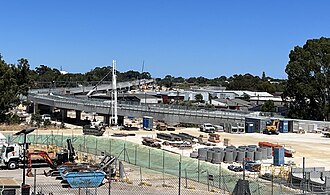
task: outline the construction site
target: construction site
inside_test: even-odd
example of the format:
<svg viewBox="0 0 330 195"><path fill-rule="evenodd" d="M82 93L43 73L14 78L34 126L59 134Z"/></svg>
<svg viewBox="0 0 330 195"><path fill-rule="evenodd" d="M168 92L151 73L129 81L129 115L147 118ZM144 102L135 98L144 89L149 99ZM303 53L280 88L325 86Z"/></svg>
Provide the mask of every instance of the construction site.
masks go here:
<svg viewBox="0 0 330 195"><path fill-rule="evenodd" d="M321 194L326 193L329 186L329 177L330 162L325 155L328 148L328 138L319 133L282 133L272 135L257 133L232 133L215 131L206 133L200 128L171 127L167 130L167 125L161 122L154 122L150 129L143 128L151 125L143 124L143 119L136 119L132 124L132 119L124 119L132 129L118 128L106 128L99 136L91 135L79 127L67 129L37 129L27 135L26 142L31 144L27 150L26 181L29 185L32 193L53 194L78 194L82 193L99 194L111 193L116 194L123 194L124 192L150 194L203 194L207 193L232 194L240 194L242 187L250 194L299 194L306 193ZM21 170L23 161L12 164L10 160L0 171L4 188L10 189L7 194L19 193L22 180ZM2 160L15 155L15 151L22 152L21 148L11 150L10 146L20 143L24 143L24 134L14 136L14 132L2 131L5 136L4 143L8 143L7 150L2 148ZM12 180L3 179L8 173L18 175ZM10 192L14 184L18 187L15 192ZM69 174L66 179L64 173L71 173L72 181ZM84 176L78 173L89 175Z"/></svg>
<svg viewBox="0 0 330 195"><path fill-rule="evenodd" d="M18 194L26 195L35 194L181 194L231 194L235 195L256 194L274 195L287 194L328 194L330 190L330 159L326 156L329 146L329 122L291 119L278 116L263 116L259 113L237 110L221 109L209 110L167 105L158 103L158 99L144 94L126 96L134 101L144 96L144 103L125 102L120 104L118 97L115 69L116 62L113 61L112 76L112 85L95 86L86 91L80 88L58 89L54 91L36 90L29 92L27 99L32 102L27 110L31 110L35 114L42 111L41 123L32 125L41 126L48 122L51 126L42 128L23 126L10 130L9 126L3 125L0 130L0 144L1 150L0 167L0 191L5 195ZM148 85L152 80L119 83L120 89L130 89L133 84L139 86L143 82L144 90L148 91ZM93 92L111 89L111 94L97 94L93 96Z"/></svg>

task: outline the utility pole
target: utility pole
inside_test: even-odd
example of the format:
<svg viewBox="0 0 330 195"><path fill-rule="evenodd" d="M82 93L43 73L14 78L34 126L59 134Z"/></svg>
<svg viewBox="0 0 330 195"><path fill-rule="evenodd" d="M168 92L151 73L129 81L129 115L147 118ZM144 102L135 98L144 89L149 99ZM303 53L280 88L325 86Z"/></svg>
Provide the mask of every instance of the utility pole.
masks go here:
<svg viewBox="0 0 330 195"><path fill-rule="evenodd" d="M112 103L113 103L114 120L114 125L118 125L117 108L117 92L116 73L115 68L116 70L116 60L113 60L112 65L112 77L113 99Z"/></svg>

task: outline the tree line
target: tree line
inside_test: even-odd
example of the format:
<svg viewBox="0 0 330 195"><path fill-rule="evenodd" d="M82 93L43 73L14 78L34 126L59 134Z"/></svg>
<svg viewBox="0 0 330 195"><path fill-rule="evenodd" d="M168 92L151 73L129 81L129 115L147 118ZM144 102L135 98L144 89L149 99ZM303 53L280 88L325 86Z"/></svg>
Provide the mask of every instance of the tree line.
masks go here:
<svg viewBox="0 0 330 195"><path fill-rule="evenodd" d="M33 81L32 88L37 88L60 87L77 87L77 85L84 85L93 81L95 84L103 79L104 82L113 80L111 74L107 74L112 72L112 66L97 67L92 70L85 73L64 73L57 69L49 67L45 65L41 65L34 70L30 70L30 75ZM117 81L119 82L136 80L137 79L150 79L152 75L148 72L141 72L131 70L126 72L122 72L116 71L117 75Z"/></svg>
<svg viewBox="0 0 330 195"><path fill-rule="evenodd" d="M211 79L203 77L192 77L188 78L178 77L174 77L170 75L167 75L163 78L156 78L158 85L163 86L167 88L175 88L175 87L188 89L193 86L209 86L224 87L228 90L241 90L260 91L264 91L268 92L272 94L276 92L284 92L286 84L286 79L275 79L270 77L266 77L265 71L263 72L261 77L252 75L248 73L243 75L241 74L236 74L230 77L222 76L215 78Z"/></svg>

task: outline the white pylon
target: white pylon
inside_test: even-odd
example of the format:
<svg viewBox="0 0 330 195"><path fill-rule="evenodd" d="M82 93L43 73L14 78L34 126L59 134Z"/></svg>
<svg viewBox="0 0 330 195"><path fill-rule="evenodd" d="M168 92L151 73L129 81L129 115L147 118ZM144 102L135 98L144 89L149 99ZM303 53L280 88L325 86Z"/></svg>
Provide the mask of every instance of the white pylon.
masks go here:
<svg viewBox="0 0 330 195"><path fill-rule="evenodd" d="M113 98L112 102L113 106L113 110L114 124L112 125L118 125L117 107L117 94L116 77L116 70L115 72L116 66L116 60L113 60L112 65L112 86L113 96L112 96Z"/></svg>

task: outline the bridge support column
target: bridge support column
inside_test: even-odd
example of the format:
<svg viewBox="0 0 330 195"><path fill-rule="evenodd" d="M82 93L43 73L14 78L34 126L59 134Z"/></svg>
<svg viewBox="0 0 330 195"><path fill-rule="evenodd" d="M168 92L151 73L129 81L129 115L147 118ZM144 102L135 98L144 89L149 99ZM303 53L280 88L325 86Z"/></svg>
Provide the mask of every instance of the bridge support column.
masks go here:
<svg viewBox="0 0 330 195"><path fill-rule="evenodd" d="M108 115L104 115L103 121L105 125L106 124L108 126L110 126L110 116Z"/></svg>
<svg viewBox="0 0 330 195"><path fill-rule="evenodd" d="M119 126L123 126L124 124L124 116L118 115L118 124Z"/></svg>
<svg viewBox="0 0 330 195"><path fill-rule="evenodd" d="M38 104L37 103L33 103L33 114L36 114L38 110Z"/></svg>
<svg viewBox="0 0 330 195"><path fill-rule="evenodd" d="M81 111L80 110L76 110L75 112L76 116L76 122L79 122L81 119Z"/></svg>
<svg viewBox="0 0 330 195"><path fill-rule="evenodd" d="M67 110L63 109L61 109L61 113L62 121L63 123L67 118Z"/></svg>

